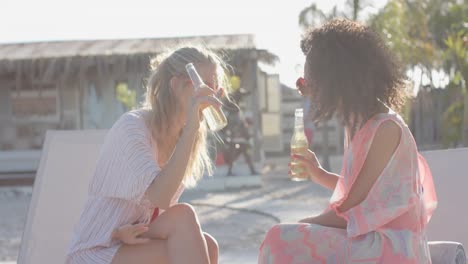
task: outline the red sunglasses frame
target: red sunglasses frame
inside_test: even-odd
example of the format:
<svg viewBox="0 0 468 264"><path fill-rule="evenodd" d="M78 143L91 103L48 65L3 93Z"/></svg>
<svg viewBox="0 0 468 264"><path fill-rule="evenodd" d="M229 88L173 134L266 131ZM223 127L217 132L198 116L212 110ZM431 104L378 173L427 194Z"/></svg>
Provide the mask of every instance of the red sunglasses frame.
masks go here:
<svg viewBox="0 0 468 264"><path fill-rule="evenodd" d="M299 77L296 81L296 87L301 95L304 95L305 90L307 86L306 80L302 77Z"/></svg>

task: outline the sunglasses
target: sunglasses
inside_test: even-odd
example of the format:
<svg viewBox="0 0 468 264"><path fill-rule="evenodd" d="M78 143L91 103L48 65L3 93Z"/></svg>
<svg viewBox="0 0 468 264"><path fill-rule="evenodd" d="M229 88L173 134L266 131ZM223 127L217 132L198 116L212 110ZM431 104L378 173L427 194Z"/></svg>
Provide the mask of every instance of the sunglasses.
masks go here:
<svg viewBox="0 0 468 264"><path fill-rule="evenodd" d="M304 96L307 86L306 80L302 77L299 77L296 82L296 87L301 95Z"/></svg>

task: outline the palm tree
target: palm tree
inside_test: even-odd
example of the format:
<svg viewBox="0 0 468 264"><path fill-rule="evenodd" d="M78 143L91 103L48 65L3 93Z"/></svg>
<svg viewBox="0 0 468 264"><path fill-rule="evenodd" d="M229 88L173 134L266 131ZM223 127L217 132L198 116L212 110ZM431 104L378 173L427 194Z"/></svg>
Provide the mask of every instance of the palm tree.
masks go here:
<svg viewBox="0 0 468 264"><path fill-rule="evenodd" d="M460 92L464 97L464 112L455 111L454 113L463 113L461 133L457 133L461 138L454 138L454 142L463 142L463 145L468 147L468 61L467 57L468 41L468 30L466 30L466 14L468 10L468 4L462 1L454 0L390 0L377 14L369 20L369 24L378 31L383 33L390 48L399 58L408 70L418 68L429 79L431 86L435 87L432 77L432 70L443 70L453 85L460 88ZM460 102L453 102L453 109L459 109L455 107Z"/></svg>
<svg viewBox="0 0 468 264"><path fill-rule="evenodd" d="M359 11L361 10L362 6L361 7L362 1L357 0L353 0L351 1L349 0L347 1L349 5L352 5L352 10L353 14L352 19L354 20L358 20Z"/></svg>
<svg viewBox="0 0 468 264"><path fill-rule="evenodd" d="M315 26L324 22L332 19L338 17L342 17L354 20L358 20L360 14L363 9L371 5L365 0L346 0L345 10L339 10L336 4L330 11L326 13L322 10L314 3L307 7L302 10L299 15L299 25L305 29L311 26Z"/></svg>
<svg viewBox="0 0 468 264"><path fill-rule="evenodd" d="M455 73L451 76L452 82L461 88L461 93L464 97L463 118L461 136L463 146L468 147L468 57L467 53L468 47L468 30L460 30L449 35L445 41L447 47L445 53L446 57L449 62L447 66L448 69Z"/></svg>
<svg viewBox="0 0 468 264"><path fill-rule="evenodd" d="M321 9L319 9L315 3L312 3L311 5L305 8L300 12L299 17L299 25L304 29L309 28L307 27L315 26L324 22L332 19L338 16L338 14L336 4L333 8L328 14L324 13Z"/></svg>

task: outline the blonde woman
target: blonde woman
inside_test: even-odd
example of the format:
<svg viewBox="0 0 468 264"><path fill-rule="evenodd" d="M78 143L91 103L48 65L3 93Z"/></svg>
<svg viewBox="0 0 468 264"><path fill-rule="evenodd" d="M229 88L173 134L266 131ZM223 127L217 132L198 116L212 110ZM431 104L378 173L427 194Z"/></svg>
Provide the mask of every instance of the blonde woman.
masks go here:
<svg viewBox="0 0 468 264"><path fill-rule="evenodd" d="M144 264L185 263L218 263L218 246L215 239L201 230L196 214L190 205L177 203L178 199L185 187L194 185L204 172L211 173L212 167L206 148L206 126L202 121L201 110L210 105L220 108L221 104L213 95L221 96L224 90L218 87L226 80L223 62L212 52L201 48L184 47L162 56L152 62L152 71L148 81L145 107L125 114L115 123L106 136L93 178L90 184L88 200L75 231L66 263L110 263L114 264L135 263ZM193 62L207 85L195 91L185 70L185 64Z"/></svg>

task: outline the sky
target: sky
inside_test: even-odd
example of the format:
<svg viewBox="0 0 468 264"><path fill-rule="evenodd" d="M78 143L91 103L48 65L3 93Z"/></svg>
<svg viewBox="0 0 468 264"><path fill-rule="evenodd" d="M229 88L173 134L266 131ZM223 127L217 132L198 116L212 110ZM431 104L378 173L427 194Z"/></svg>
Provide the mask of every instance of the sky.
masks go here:
<svg viewBox="0 0 468 264"><path fill-rule="evenodd" d="M240 34L249 33L255 35L257 47L271 51L280 57L280 62L271 71L280 75L280 81L292 88L298 76L302 75L302 65L304 58L299 48L299 44L302 31L298 25L299 12L314 1L322 10L329 10L336 4L343 6L344 0L275 0L238 0L234 1L214 0L133 0L129 1L109 0L82 0L78 1L56 0L1 0L0 31L0 43L60 40L113 39L130 38L149 38L225 34ZM386 0L368 0L374 4L368 11L373 12L385 4Z"/></svg>

